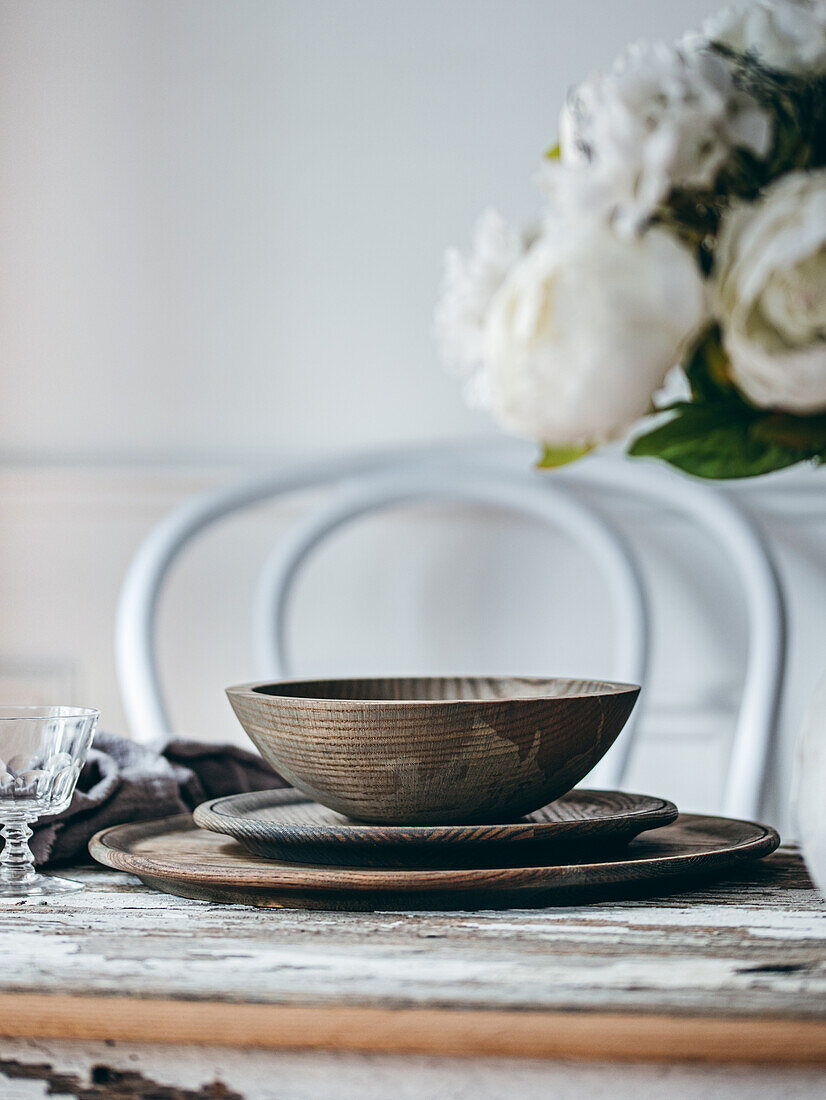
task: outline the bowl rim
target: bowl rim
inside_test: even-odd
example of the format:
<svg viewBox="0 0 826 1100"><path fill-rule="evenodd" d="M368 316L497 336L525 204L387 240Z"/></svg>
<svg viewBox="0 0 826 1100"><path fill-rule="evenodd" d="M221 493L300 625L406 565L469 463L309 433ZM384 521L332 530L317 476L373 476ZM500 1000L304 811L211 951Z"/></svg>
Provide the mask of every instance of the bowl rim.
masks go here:
<svg viewBox="0 0 826 1100"><path fill-rule="evenodd" d="M289 678L271 681L252 681L226 687L225 692L230 701L235 697L307 704L316 703L339 707L404 706L506 705L516 702L535 702L589 699L641 693L641 686L633 683L572 676L533 676L466 674L453 676L403 675L379 675L373 676ZM334 684L352 683L355 679L361 682L436 680L453 680L458 679L518 680L542 684L562 681L570 683L589 682L599 686L600 690L552 696L539 694L484 698L422 699L339 698L314 695L282 695L261 689L290 685L295 686L323 683Z"/></svg>

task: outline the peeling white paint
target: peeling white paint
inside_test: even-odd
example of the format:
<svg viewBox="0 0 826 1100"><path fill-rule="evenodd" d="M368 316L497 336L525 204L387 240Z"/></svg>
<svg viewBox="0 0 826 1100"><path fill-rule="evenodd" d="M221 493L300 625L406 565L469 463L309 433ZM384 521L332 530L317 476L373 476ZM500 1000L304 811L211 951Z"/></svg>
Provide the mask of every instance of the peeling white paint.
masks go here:
<svg viewBox="0 0 826 1100"><path fill-rule="evenodd" d="M806 881L797 857L783 852L771 859L787 871L775 884L765 875L675 898L550 909L444 913L351 913L260 909L197 902L153 892L129 876L87 869L74 873L88 883L87 891L38 905L0 909L1 990L118 994L286 1003L346 1003L684 1011L826 1015L826 910Z"/></svg>

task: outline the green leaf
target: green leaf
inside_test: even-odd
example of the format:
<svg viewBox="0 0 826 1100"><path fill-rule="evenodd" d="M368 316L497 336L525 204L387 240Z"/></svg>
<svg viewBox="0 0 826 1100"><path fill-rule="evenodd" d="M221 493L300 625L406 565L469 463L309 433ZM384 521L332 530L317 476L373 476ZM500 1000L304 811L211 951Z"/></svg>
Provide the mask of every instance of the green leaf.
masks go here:
<svg viewBox="0 0 826 1100"><path fill-rule="evenodd" d="M755 436L777 446L806 452L809 457L817 457L826 456L826 414L807 416L797 416L781 413L772 413L757 420L752 429Z"/></svg>
<svg viewBox="0 0 826 1100"><path fill-rule="evenodd" d="M817 456L810 450L787 446L762 435L759 426L765 418L750 410L740 414L730 405L721 402L713 404L685 404L678 407L670 420L637 438L628 450L631 455L657 457L692 475L709 479L743 478L762 475Z"/></svg>
<svg viewBox="0 0 826 1100"><path fill-rule="evenodd" d="M542 454L537 463L537 468L543 469L560 467L580 459L592 450L590 446L574 447L554 447L544 444Z"/></svg>
<svg viewBox="0 0 826 1100"><path fill-rule="evenodd" d="M680 401L660 411L672 413L671 417L635 439L629 449L630 455L657 457L695 476L718 479L758 476L806 461L826 463L826 414L805 417L761 409L748 403L731 381L728 358L723 347L719 327L714 324L703 333L691 353L685 369L692 396L691 401Z"/></svg>
<svg viewBox="0 0 826 1100"><path fill-rule="evenodd" d="M544 155L546 159L555 160L559 160L561 154L559 141L557 143L546 151Z"/></svg>

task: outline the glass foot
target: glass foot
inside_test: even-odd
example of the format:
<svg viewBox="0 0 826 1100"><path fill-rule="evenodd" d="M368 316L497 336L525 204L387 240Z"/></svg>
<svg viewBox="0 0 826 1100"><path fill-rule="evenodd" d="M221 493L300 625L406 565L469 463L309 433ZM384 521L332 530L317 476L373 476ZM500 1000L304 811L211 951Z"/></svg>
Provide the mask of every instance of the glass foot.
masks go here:
<svg viewBox="0 0 826 1100"><path fill-rule="evenodd" d="M84 884L54 876L40 874L35 872L20 881L8 882L0 881L0 899L21 899L72 892L82 889Z"/></svg>

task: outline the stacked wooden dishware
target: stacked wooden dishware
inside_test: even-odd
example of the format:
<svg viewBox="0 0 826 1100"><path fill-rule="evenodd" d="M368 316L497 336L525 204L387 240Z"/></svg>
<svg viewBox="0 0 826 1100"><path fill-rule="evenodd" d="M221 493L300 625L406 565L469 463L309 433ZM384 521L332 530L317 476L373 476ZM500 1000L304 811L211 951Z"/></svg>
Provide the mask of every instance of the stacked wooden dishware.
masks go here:
<svg viewBox="0 0 826 1100"><path fill-rule="evenodd" d="M772 852L780 840L772 828L727 818L682 814L666 799L611 791L574 789L615 742L640 693L632 684L529 678L443 677L312 681L244 685L227 690L237 717L261 753L292 787L212 799L187 816L108 829L93 839L92 854L103 863L137 874L150 885L185 896L265 906L347 909L482 908L555 904L677 889Z"/></svg>

